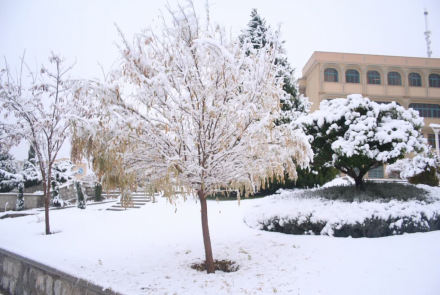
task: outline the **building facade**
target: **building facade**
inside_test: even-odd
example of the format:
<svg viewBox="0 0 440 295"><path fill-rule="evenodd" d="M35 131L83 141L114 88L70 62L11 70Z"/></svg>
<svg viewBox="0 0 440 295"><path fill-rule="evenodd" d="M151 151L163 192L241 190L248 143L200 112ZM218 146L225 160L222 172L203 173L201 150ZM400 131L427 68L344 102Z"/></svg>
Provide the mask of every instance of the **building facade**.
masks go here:
<svg viewBox="0 0 440 295"><path fill-rule="evenodd" d="M361 94L373 101L384 103L394 101L407 109L412 108L419 111L424 120L425 125L422 130L431 145L435 148L435 137L434 132L428 125L433 124L440 124L440 59L434 58L422 58L344 53L314 52L302 71L302 77L298 81L300 93L308 97L313 104L311 111L317 110L321 101L336 98L344 98L351 94ZM369 172L369 178L382 178L387 176L383 168L379 168Z"/></svg>

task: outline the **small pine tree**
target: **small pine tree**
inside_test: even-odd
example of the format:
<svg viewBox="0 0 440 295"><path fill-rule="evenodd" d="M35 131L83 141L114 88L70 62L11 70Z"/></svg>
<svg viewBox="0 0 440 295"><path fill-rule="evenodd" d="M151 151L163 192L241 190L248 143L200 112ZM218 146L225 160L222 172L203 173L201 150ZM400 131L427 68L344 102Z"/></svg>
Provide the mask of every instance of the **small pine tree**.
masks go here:
<svg viewBox="0 0 440 295"><path fill-rule="evenodd" d="M6 152L0 152L0 192L8 192L15 188L16 187L18 183L17 176L15 175L17 172L17 165L15 160L13 156Z"/></svg>
<svg viewBox="0 0 440 295"><path fill-rule="evenodd" d="M102 184L98 182L95 182L94 195L94 199L97 203L98 202L102 201Z"/></svg>
<svg viewBox="0 0 440 295"><path fill-rule="evenodd" d="M84 195L84 189L81 182L79 181L75 181L74 183L77 194L77 208L82 209L86 209L86 201Z"/></svg>
<svg viewBox="0 0 440 295"><path fill-rule="evenodd" d="M19 173L23 176L24 180L24 187L26 188L34 186L40 184L42 181L41 173L38 168L38 163L36 159L35 151L32 145L31 144L28 153L28 159L24 162L22 171Z"/></svg>
<svg viewBox="0 0 440 295"><path fill-rule="evenodd" d="M51 187L52 201L53 206L57 207L61 207L63 204L64 203L59 193L59 182L53 179L51 183Z"/></svg>
<svg viewBox="0 0 440 295"><path fill-rule="evenodd" d="M16 210L19 211L24 210L24 196L23 192L24 190L24 186L23 182L20 182L18 185L18 190L16 206Z"/></svg>

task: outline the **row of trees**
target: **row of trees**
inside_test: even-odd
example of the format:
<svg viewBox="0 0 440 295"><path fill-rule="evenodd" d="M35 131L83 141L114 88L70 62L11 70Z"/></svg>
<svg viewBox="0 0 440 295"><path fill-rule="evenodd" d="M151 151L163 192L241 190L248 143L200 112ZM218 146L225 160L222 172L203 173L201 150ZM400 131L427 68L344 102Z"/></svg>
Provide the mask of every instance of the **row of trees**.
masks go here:
<svg viewBox="0 0 440 295"><path fill-rule="evenodd" d="M161 30L146 29L130 43L119 30L123 44L119 47L121 56L120 65L103 80L73 80L65 77L71 67L64 67L64 60L53 53L49 60L55 70L44 67L33 72L23 63L30 73L29 86L25 87L21 80L15 81L8 67L0 74L0 102L2 113L15 118L16 123L0 123L0 149L7 149L25 139L35 151L44 188L46 216L46 234L50 234L49 215L48 211L54 160L67 137L72 133L72 158L78 160L85 157L90 160L97 175L106 185L119 187L124 192L135 189L139 182L147 180L155 189L165 191L172 201L174 190L196 195L201 204L201 217L207 272L214 273L214 263L209 230L206 197L211 193L235 191L239 199L269 185L298 179L298 171L306 171L315 153L319 169L330 162L338 169L359 179L360 175L351 173L356 167L363 173L381 163L397 159L407 152L424 150L418 131L420 123L415 112L408 112L393 105L387 109L357 97L322 104L321 111L307 116L310 105L306 98L297 96L295 81L280 40L279 31L265 26L264 20L253 9L248 29L238 38L229 35L224 28L212 24L208 15L205 22L200 21L191 1L174 9L167 7L172 23L163 22ZM363 138L374 138L379 148L377 154L373 149L347 148L350 142L362 147L370 143ZM391 140L377 135L400 130L402 121L410 137L391 136ZM331 113L344 106L346 112L338 117ZM375 156L373 165L365 160L372 152ZM363 125L367 127L361 131L354 127ZM371 124L374 118L383 120ZM394 120L400 120L398 124L390 124Z"/></svg>

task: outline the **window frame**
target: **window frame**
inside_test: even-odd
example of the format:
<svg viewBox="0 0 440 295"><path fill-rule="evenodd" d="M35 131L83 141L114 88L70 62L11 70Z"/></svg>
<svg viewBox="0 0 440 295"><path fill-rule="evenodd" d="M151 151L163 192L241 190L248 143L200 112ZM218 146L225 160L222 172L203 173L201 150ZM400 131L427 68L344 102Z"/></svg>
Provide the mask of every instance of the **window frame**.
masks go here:
<svg viewBox="0 0 440 295"><path fill-rule="evenodd" d="M368 171L368 178L378 179L385 178L385 170L383 165L382 165Z"/></svg>
<svg viewBox="0 0 440 295"><path fill-rule="evenodd" d="M389 86L402 86L402 81L401 74L399 72L395 71L389 71L387 75L387 81ZM392 81L393 81L394 79L397 83L398 84L393 84L389 82ZM390 74L398 74L395 76L390 77Z"/></svg>
<svg viewBox="0 0 440 295"><path fill-rule="evenodd" d="M369 70L367 73L367 84L372 85L381 85L381 74L376 70Z"/></svg>
<svg viewBox="0 0 440 295"><path fill-rule="evenodd" d="M419 73L415 72L412 72L408 74L408 86L413 87L421 87L423 86L422 79L421 75ZM419 83L415 83L416 84L421 84L419 85L414 85L414 83L413 81L419 81ZM418 77L415 76L417 75Z"/></svg>
<svg viewBox="0 0 440 295"><path fill-rule="evenodd" d="M440 105L436 104L422 103L411 103L408 108L411 108L419 112L419 116L426 118L440 118ZM435 107L432 106L437 106Z"/></svg>
<svg viewBox="0 0 440 295"><path fill-rule="evenodd" d="M440 75L436 73L431 73L428 78L429 83L429 87L436 88L440 88ZM431 76L436 76L435 79ZM435 84L434 86L432 85Z"/></svg>
<svg viewBox="0 0 440 295"><path fill-rule="evenodd" d="M358 70L354 69L347 69L345 72L345 78L346 78L345 82L347 83L356 84L360 84L360 75ZM349 71L352 71L356 73L352 73ZM353 80L355 81L350 81L348 80ZM351 78L352 76L354 78L352 79ZM357 83L356 80L356 76L357 78ZM349 78L350 76L350 79Z"/></svg>
<svg viewBox="0 0 440 295"><path fill-rule="evenodd" d="M324 71L324 82L328 82L337 83L339 82L339 71L334 68L326 68ZM332 77L332 79L328 80L327 81L327 77ZM327 71L331 71L330 73ZM335 79L333 78L336 77Z"/></svg>

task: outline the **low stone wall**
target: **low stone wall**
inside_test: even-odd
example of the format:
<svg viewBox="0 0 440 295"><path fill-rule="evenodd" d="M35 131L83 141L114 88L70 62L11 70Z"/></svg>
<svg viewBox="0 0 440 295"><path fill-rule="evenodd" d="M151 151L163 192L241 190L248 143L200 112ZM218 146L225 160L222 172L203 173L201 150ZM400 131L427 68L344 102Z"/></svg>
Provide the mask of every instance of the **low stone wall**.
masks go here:
<svg viewBox="0 0 440 295"><path fill-rule="evenodd" d="M103 288L90 282L70 275L50 267L18 255L0 248L0 292L13 295L31 295L35 294L40 295L44 294L51 295L96 295L100 294L111 295L121 295L111 290L103 290Z"/></svg>
<svg viewBox="0 0 440 295"><path fill-rule="evenodd" d="M1 193L0 196L0 212L4 212L5 210L5 205L6 207L6 211L13 210L15 210L16 206L17 197L17 193L13 192L15 193ZM24 205L25 209L29 209L43 207L44 205L44 196L42 195L26 194L25 192L24 197ZM6 206L7 202L9 204Z"/></svg>

